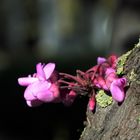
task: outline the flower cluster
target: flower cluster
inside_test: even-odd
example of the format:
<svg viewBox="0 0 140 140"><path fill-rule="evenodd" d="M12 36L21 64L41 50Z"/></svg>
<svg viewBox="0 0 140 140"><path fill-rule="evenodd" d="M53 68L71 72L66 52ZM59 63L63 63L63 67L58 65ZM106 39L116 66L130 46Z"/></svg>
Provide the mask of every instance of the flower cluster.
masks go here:
<svg viewBox="0 0 140 140"><path fill-rule="evenodd" d="M27 86L27 87L24 93L24 97L26 101L28 106L33 107L31 106L36 106L40 105L44 102L51 102L56 100L59 99L59 94L60 96L59 90L59 86L57 81L57 77L54 71L55 67L55 64L53 63L48 63L47 65L43 65L40 63L39 62L36 66L36 73L33 74L33 76L29 75L28 77L23 77L18 79L18 83L22 86Z"/></svg>
<svg viewBox="0 0 140 140"><path fill-rule="evenodd" d="M55 70L55 64L53 63L49 63L46 65L39 63L36 66L36 73L35 73L31 76L19 78L18 81L19 85L23 86L27 86L24 93L24 97L26 101L28 106L32 107L41 105L42 103L55 102L61 102L65 104L66 105L71 105L75 99L78 95L84 96L88 96L89 97L89 101L88 106L90 110L94 110L96 102L96 94L98 94L97 90L101 89L103 90L111 93L113 99L118 102L122 102L123 101L125 97L124 88L126 84L126 78L119 78L117 74L116 73L116 64L117 58L114 54L107 59L100 57L98 57L97 61L97 65L96 65L85 72L78 70L76 72L76 76L64 73L60 73Z"/></svg>
<svg viewBox="0 0 140 140"><path fill-rule="evenodd" d="M91 79L95 88L97 88L102 89L106 91L110 91L111 94L113 99L118 102L122 102L123 101L125 97L124 88L126 85L126 78L119 78L116 72L117 66L117 58L114 54L107 59L100 57L98 57L97 61L97 65L87 71L88 73L92 73L92 75ZM95 99L91 101L94 102L95 102ZM89 105L90 107L90 104Z"/></svg>

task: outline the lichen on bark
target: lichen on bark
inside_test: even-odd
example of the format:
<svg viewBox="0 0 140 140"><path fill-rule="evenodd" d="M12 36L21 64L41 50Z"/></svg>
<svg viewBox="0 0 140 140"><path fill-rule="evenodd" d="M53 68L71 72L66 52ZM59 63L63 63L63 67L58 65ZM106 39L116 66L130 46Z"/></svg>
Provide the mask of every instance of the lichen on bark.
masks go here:
<svg viewBox="0 0 140 140"><path fill-rule="evenodd" d="M129 85L126 89L126 97L123 103L119 104L113 101L113 103L105 108L103 108L98 105L97 104L96 109L94 113L90 111L87 108L87 124L80 138L80 140L140 140L140 40L139 43L134 46L134 47L127 55L123 56L126 60L121 61L121 66L123 66L123 70L119 73L122 74L127 78Z"/></svg>
<svg viewBox="0 0 140 140"><path fill-rule="evenodd" d="M104 108L112 104L113 100L111 96L104 92L106 91L103 90L99 90L96 96L96 101L99 106Z"/></svg>
<svg viewBox="0 0 140 140"><path fill-rule="evenodd" d="M119 75L124 73L124 66L126 61L128 57L131 53L131 50L129 51L121 56L121 57L118 58L117 65L117 74Z"/></svg>

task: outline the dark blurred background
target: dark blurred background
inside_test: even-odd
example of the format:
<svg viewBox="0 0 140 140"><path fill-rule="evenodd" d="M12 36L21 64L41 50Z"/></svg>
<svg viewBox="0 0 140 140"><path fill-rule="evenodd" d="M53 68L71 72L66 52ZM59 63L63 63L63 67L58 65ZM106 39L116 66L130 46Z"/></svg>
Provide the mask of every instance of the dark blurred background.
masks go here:
<svg viewBox="0 0 140 140"><path fill-rule="evenodd" d="M27 107L23 95L25 88L19 86L17 82L18 77L26 76L35 72L35 65L39 62L56 62L58 71L74 74L76 69L86 70L95 64L97 56L107 56L113 53L118 55L118 56L130 49L138 42L140 31L140 0L1 0L0 3L0 140L74 140L78 140L84 127L83 123L86 119L86 113L87 99L82 98L78 98L71 107L66 107L62 104L45 104L39 107L33 108Z"/></svg>

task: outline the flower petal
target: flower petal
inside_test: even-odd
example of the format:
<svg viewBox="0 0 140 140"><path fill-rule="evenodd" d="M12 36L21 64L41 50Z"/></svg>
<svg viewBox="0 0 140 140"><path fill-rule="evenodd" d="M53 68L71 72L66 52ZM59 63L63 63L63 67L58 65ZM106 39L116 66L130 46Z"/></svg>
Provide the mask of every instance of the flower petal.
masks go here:
<svg viewBox="0 0 140 140"><path fill-rule="evenodd" d="M44 80L45 78L45 74L43 69L43 65L40 63L39 62L36 66L37 76L40 80Z"/></svg>
<svg viewBox="0 0 140 140"><path fill-rule="evenodd" d="M114 69L110 67L111 68L107 68L105 72L106 77L107 76L112 73L116 74L114 73L116 73L115 69Z"/></svg>
<svg viewBox="0 0 140 140"><path fill-rule="evenodd" d="M45 91L49 89L51 85L52 84L46 81L38 81L32 84L27 87L24 93L24 98L27 100L33 100L37 98L37 94L40 92L44 91L45 89Z"/></svg>
<svg viewBox="0 0 140 140"><path fill-rule="evenodd" d="M32 101L30 100L35 100L36 98L33 94L32 89L32 85L29 85L26 89L24 93L24 98L27 100Z"/></svg>
<svg viewBox="0 0 140 140"><path fill-rule="evenodd" d="M55 68L55 64L53 63L48 63L43 69L45 74L45 78L48 79L49 79Z"/></svg>
<svg viewBox="0 0 140 140"><path fill-rule="evenodd" d="M56 84L52 84L49 90L52 92L53 92L54 97L57 98L58 98L60 94L59 90L59 86Z"/></svg>
<svg viewBox="0 0 140 140"><path fill-rule="evenodd" d="M36 107L42 104L43 102L39 100L34 100L30 101L26 101L27 105L30 107Z"/></svg>
<svg viewBox="0 0 140 140"><path fill-rule="evenodd" d="M122 102L124 99L124 92L122 88L117 86L112 85L110 89L113 99L117 101L118 102Z"/></svg>
<svg viewBox="0 0 140 140"><path fill-rule="evenodd" d="M117 84L120 86L125 87L127 81L126 78L120 78L117 80Z"/></svg>
<svg viewBox="0 0 140 140"><path fill-rule="evenodd" d="M105 79L107 87L110 88L111 85L113 81L117 80L118 79L116 74L113 72L111 73L109 73L106 77Z"/></svg>
<svg viewBox="0 0 140 140"><path fill-rule="evenodd" d="M52 92L48 90L43 90L45 91L38 92L37 97L38 99L44 102L50 102L54 100L53 92Z"/></svg>
<svg viewBox="0 0 140 140"><path fill-rule="evenodd" d="M114 80L111 84L110 89L113 99L119 102L122 102L124 99L125 98L124 87L126 83L126 79L124 78L119 78L121 79Z"/></svg>
<svg viewBox="0 0 140 140"><path fill-rule="evenodd" d="M98 82L96 77L93 81L93 83L97 88L101 88L101 86Z"/></svg>
<svg viewBox="0 0 140 140"><path fill-rule="evenodd" d="M33 96L37 97L37 94L42 91L47 90L51 87L51 83L47 81L39 81L35 83L34 82L31 86L30 84L30 89L33 95Z"/></svg>
<svg viewBox="0 0 140 140"><path fill-rule="evenodd" d="M99 84L101 88L105 89L103 90L108 90L108 88L104 79L100 76L98 76L97 79L98 82L97 85Z"/></svg>
<svg viewBox="0 0 140 140"><path fill-rule="evenodd" d="M112 68L116 68L117 64L117 56L115 55L111 55L108 59L108 61L112 67Z"/></svg>
<svg viewBox="0 0 140 140"><path fill-rule="evenodd" d="M101 64L105 62L106 60L106 58L102 57L98 57L97 60L97 64Z"/></svg>
<svg viewBox="0 0 140 140"><path fill-rule="evenodd" d="M21 77L23 78L18 78L18 81L19 85L23 86L27 86L39 80L37 79L39 78L31 77Z"/></svg>

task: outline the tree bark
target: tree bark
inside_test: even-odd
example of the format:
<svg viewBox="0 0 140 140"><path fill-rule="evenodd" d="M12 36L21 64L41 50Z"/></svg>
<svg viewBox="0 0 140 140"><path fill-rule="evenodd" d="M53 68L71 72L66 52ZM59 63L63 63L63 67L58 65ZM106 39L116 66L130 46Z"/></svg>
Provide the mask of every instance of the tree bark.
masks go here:
<svg viewBox="0 0 140 140"><path fill-rule="evenodd" d="M124 65L124 76L126 76L129 84L126 90L126 97L123 103L119 104L115 102L111 105L105 108L101 108L101 107L97 105L96 110L94 113L90 111L87 108L87 124L83 131L81 135L80 140L140 140L140 41L131 51L129 55L128 55Z"/></svg>

